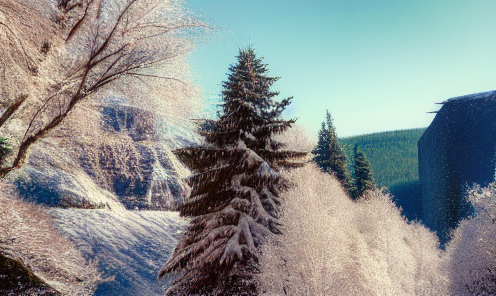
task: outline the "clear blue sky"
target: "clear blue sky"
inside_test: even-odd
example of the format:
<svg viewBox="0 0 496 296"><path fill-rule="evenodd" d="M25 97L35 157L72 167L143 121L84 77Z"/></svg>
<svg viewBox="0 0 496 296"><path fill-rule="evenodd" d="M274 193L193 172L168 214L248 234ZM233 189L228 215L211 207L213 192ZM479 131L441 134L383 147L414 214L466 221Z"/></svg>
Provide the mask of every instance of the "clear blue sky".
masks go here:
<svg viewBox="0 0 496 296"><path fill-rule="evenodd" d="M496 0L318 0L187 0L187 7L203 21L220 29L207 36L190 58L194 78L202 89L204 99L214 103L218 99L229 65L235 63L238 48L253 44L256 51L269 65L270 75L282 77L273 87L284 97L294 96L293 103L284 114L285 119L298 117L298 123L306 127L311 135L316 137L327 108L331 112L338 135L342 137L367 133L428 126L435 115L426 113L440 108L435 103L452 97L496 89Z"/></svg>

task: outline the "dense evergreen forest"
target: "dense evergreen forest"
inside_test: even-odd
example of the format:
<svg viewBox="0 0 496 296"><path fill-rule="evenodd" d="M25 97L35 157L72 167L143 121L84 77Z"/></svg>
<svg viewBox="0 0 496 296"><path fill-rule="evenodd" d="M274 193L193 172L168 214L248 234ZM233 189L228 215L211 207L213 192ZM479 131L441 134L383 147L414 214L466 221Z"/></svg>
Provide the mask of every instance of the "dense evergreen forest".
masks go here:
<svg viewBox="0 0 496 296"><path fill-rule="evenodd" d="M352 159L354 145L357 144L367 156L371 164L374 174L375 181L378 187L389 187L392 185L403 182L408 182L418 180L418 154L417 143L424 132L425 128L391 131L341 138L340 140L344 149L348 159Z"/></svg>
<svg viewBox="0 0 496 296"><path fill-rule="evenodd" d="M348 160L352 160L354 146L357 145L367 156L371 164L372 169L377 187L387 187L389 192L393 195L398 206L403 207L403 214L410 219L421 219L419 176L418 173L418 150L417 145L418 141L424 132L426 128L418 128L416 129L400 130L383 132L342 138L340 140L344 151ZM351 167L351 161L347 162Z"/></svg>

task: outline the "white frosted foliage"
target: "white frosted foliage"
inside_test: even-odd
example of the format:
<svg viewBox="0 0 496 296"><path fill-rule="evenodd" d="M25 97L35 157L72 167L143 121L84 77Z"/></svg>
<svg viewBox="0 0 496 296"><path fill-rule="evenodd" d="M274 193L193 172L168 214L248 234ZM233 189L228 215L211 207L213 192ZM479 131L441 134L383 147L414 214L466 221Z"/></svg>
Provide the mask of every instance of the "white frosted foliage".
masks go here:
<svg viewBox="0 0 496 296"><path fill-rule="evenodd" d="M308 165L286 175L297 186L282 195L284 201L282 222L283 226L283 235L273 237L273 241L264 247L261 266L262 272L259 278L263 290L269 295L280 295L286 293L290 295L446 295L447 278L442 271L442 252L438 248L435 235L416 223L408 224L388 196L379 191L368 192L365 197L356 203L350 200L334 177L322 173L313 165Z"/></svg>
<svg viewBox="0 0 496 296"><path fill-rule="evenodd" d="M459 227L453 232L453 238L446 247L447 256L446 263L446 269L450 271L451 283L451 291L453 295L496 295L496 183L490 183L487 188L482 188L476 187L468 192L469 198L475 209L475 217L461 221Z"/></svg>
<svg viewBox="0 0 496 296"><path fill-rule="evenodd" d="M0 55L0 134L8 136L15 149L0 169L2 176L23 164L28 148L40 139L59 134L74 113L83 112L84 116L73 126L78 135L95 136L94 121L99 119L96 113L105 107L117 105L122 109L138 109L166 120L171 126L164 126L152 117L146 119L152 129L165 133L183 133L170 127L172 126L190 129L187 118L197 117L200 106L198 91L189 81L189 70L185 62L185 54L193 48L194 35L199 32L193 29L204 26L184 10L179 1L137 0L93 1L76 0L65 1L27 1L5 0L0 5L0 45L6 48Z"/></svg>

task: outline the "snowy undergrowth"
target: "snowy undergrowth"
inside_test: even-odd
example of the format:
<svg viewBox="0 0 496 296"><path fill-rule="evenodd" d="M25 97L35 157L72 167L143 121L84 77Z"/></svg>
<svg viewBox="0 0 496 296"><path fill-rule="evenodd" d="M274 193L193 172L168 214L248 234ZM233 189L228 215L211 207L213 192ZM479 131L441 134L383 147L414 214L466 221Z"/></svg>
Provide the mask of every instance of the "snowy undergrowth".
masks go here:
<svg viewBox="0 0 496 296"><path fill-rule="evenodd" d="M158 280L157 275L160 268L173 251L179 234L188 222L176 212L154 211L131 211L123 209L110 210L106 209L85 210L79 209L51 209L56 224L76 245L79 250L88 258L97 258L99 270L107 277L116 277L113 281L103 283L97 287L94 295L118 296L125 295L142 296L162 295L169 284L166 280Z"/></svg>
<svg viewBox="0 0 496 296"><path fill-rule="evenodd" d="M405 221L389 196L378 190L370 192L362 199L355 203L345 193L337 180L330 175L321 173L315 165L308 166L291 172L286 175L296 186L284 195L284 214L281 221L284 226L284 235L274 236L274 240L264 247L259 281L267 295L448 295L448 279L444 271L443 254L438 248L438 242L435 235L419 224Z"/></svg>
<svg viewBox="0 0 496 296"><path fill-rule="evenodd" d="M16 197L8 185L0 182L0 253L22 262L31 269L31 271L52 287L66 295L92 295L98 284L102 282L102 278L93 261L87 262L71 241L54 227L46 208L25 202Z"/></svg>

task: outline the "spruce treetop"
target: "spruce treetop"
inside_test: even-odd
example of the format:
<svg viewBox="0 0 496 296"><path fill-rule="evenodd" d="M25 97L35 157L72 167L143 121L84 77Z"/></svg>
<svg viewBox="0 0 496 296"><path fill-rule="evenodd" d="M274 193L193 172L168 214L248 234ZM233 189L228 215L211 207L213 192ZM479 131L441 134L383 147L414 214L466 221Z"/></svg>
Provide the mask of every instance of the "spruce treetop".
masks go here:
<svg viewBox="0 0 496 296"><path fill-rule="evenodd" d="M274 119L278 118L284 109L291 103L292 97L284 99L280 102L274 101L273 98L280 94L279 92L271 91L270 88L280 77L268 77L268 65L263 63L263 58L258 58L253 48L250 46L245 49L240 49L237 63L229 67L228 79L223 84L222 98L224 102L223 112L227 112L225 104L233 100L240 99L245 102L253 104L256 113L265 119Z"/></svg>
<svg viewBox="0 0 496 296"><path fill-rule="evenodd" d="M325 172L335 175L344 187L346 191L351 192L352 189L351 178L347 168L347 161L336 135L335 129L333 125L333 120L328 110L326 112L326 122L322 122L322 127L319 133L317 146L311 151L315 156L313 159L321 169Z"/></svg>

